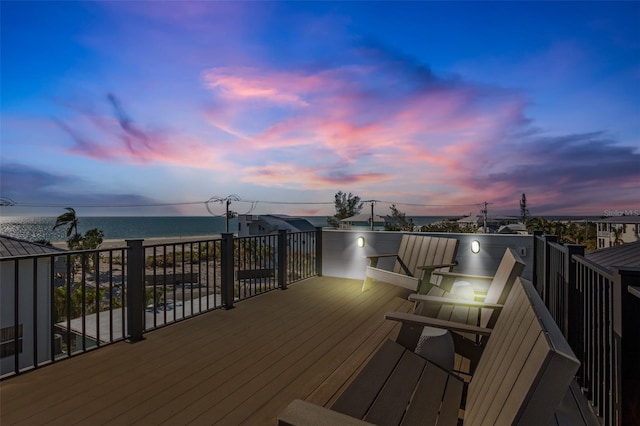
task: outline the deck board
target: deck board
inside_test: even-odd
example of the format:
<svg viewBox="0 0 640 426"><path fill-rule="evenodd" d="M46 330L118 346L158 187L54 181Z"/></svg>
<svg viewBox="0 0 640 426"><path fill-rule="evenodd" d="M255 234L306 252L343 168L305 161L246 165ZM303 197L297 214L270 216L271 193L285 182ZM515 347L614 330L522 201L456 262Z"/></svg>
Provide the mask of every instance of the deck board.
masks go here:
<svg viewBox="0 0 640 426"><path fill-rule="evenodd" d="M275 424L277 415L292 399L301 398L328 405L387 337L395 338L398 326L383 319L384 312L395 310L409 310L412 305L406 301L407 290L377 282L368 292L361 293L361 281L327 277L317 277L292 285L285 291L275 291L237 303L235 309L214 311L145 334L145 340L133 344L121 342L0 382L1 424L5 425L20 424L181 424Z"/></svg>

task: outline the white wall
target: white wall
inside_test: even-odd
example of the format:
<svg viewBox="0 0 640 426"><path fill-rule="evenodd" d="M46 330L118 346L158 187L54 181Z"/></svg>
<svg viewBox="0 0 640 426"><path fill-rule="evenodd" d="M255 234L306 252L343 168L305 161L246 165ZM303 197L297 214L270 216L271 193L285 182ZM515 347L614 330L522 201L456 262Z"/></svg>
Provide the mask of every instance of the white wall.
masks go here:
<svg viewBox="0 0 640 426"><path fill-rule="evenodd" d="M20 369L34 365L34 337L36 333L34 329L34 266L32 259L19 261L18 274L19 278L18 307L19 324L23 324L23 345L19 360ZM37 269L37 348L39 363L50 359L51 314L50 305L51 279L50 258L38 258ZM14 326L15 322L15 261L2 261L0 272L0 327ZM14 370L14 356L0 358L0 373L4 374Z"/></svg>
<svg viewBox="0 0 640 426"><path fill-rule="evenodd" d="M323 275L359 279L364 279L364 271L369 261L364 257L371 254L397 253L403 233L399 232L352 230L336 230L327 228L323 230ZM430 233L429 233L422 234L458 239L459 243L457 255L458 266L453 269L458 272L481 275L493 275L507 247L513 248L520 256L526 265L522 276L528 280L532 280L533 268L533 235L527 235ZM469 248L472 240L479 240L481 248L480 253L474 255ZM380 260L378 267L392 269L394 258L386 261ZM357 247L357 239L360 235L365 238L365 247L361 248Z"/></svg>

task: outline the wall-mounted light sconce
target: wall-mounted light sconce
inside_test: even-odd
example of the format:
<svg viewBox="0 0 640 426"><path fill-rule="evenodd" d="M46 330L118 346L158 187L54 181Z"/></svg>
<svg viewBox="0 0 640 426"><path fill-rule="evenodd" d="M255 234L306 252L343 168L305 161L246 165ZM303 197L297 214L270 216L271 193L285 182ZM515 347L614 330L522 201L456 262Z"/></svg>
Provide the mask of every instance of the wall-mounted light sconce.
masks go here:
<svg viewBox="0 0 640 426"><path fill-rule="evenodd" d="M471 249L472 253L476 254L480 252L480 242L477 240L473 240L471 243Z"/></svg>
<svg viewBox="0 0 640 426"><path fill-rule="evenodd" d="M365 245L365 238L363 236L359 236L357 239L357 245L359 248L363 248Z"/></svg>

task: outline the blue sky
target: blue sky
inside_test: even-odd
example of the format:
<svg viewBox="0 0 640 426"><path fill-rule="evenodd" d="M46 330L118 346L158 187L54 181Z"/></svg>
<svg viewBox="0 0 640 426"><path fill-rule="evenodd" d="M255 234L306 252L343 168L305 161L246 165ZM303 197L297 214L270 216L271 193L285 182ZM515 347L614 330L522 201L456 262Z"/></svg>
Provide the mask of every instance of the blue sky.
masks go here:
<svg viewBox="0 0 640 426"><path fill-rule="evenodd" d="M391 201L409 215L452 215L478 213L478 204L488 201L490 213L518 214L520 194L526 193L532 215L601 215L606 210L639 209L640 193L640 2L23 2L2 1L0 196L14 206L2 207L2 215L56 215L69 205L81 215L208 215L205 201L236 193L243 201L233 203L238 212L332 215L334 194L341 190L378 202L379 214L386 214ZM210 211L223 210L219 203L210 203Z"/></svg>

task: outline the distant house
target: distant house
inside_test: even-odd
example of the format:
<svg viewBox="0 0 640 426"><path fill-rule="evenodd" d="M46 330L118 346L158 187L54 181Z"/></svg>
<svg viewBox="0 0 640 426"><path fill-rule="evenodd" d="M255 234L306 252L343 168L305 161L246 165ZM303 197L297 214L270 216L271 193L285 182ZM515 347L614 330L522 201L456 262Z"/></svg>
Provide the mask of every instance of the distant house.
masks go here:
<svg viewBox="0 0 640 426"><path fill-rule="evenodd" d="M497 232L499 234L512 234L527 235L528 231L525 225L521 223L511 223L513 224L501 225Z"/></svg>
<svg viewBox="0 0 640 426"><path fill-rule="evenodd" d="M371 214L366 214L362 213L340 220L340 229L371 229ZM385 218L381 216L374 216L374 229L383 229L385 224Z"/></svg>
<svg viewBox="0 0 640 426"><path fill-rule="evenodd" d="M474 229L476 229L480 226L482 226L482 221L480 217L478 216L466 216L461 218L456 221L462 229L463 228L470 227Z"/></svg>
<svg viewBox="0 0 640 426"><path fill-rule="evenodd" d="M303 232L312 231L316 228L309 221L303 218L283 215L240 215L238 218L238 236L241 237L270 234L276 233L281 230L285 230L288 232Z"/></svg>
<svg viewBox="0 0 640 426"><path fill-rule="evenodd" d="M38 363L51 358L51 316L52 266L50 257L41 257L36 264L32 258L15 258L20 256L62 253L64 250L6 236L0 236L0 373L4 374L14 370L16 350L19 355L19 367L24 368L34 365L34 348L37 348ZM53 265L54 271L60 267L64 270L64 259L60 258L61 265ZM15 277L18 273L18 293L16 296ZM37 318L38 330L34 326L34 317ZM15 321L16 305L18 314L18 322ZM18 340L16 344L16 332Z"/></svg>
<svg viewBox="0 0 640 426"><path fill-rule="evenodd" d="M500 233L521 233L519 232L511 232L519 227L512 228L511 225L515 225L519 222L519 218L511 216L489 216L486 221L486 233L499 233L501 228L505 231ZM485 221L483 216L468 216L457 220L457 223L462 227L470 227L475 229L479 232L484 232ZM503 228L501 227L508 226L510 228Z"/></svg>
<svg viewBox="0 0 640 426"><path fill-rule="evenodd" d="M604 248L627 243L638 241L640 240L640 216L637 215L633 216L613 216L595 220L597 228L597 248Z"/></svg>

